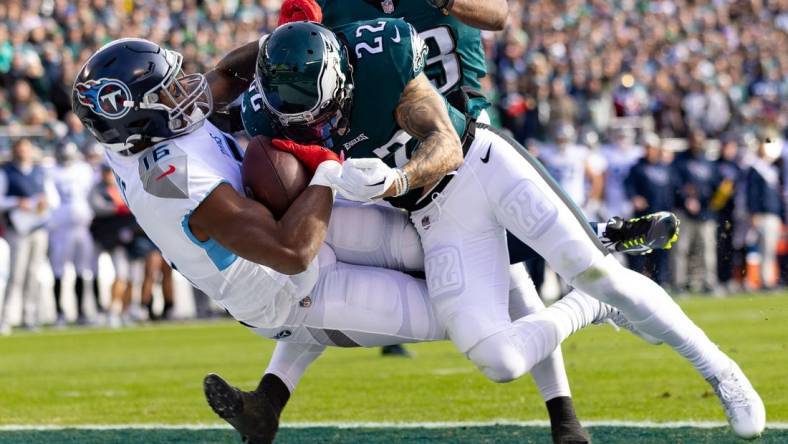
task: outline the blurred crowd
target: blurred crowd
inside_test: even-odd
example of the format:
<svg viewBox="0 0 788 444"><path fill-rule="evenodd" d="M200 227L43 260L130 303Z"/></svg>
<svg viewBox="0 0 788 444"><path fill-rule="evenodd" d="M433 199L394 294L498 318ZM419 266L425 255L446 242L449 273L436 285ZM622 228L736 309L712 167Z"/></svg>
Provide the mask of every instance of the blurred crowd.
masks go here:
<svg viewBox="0 0 788 444"><path fill-rule="evenodd" d="M718 294L742 288L774 288L782 284L781 252L788 165L781 162L788 125L788 0L715 0L709 1L575 0L532 2L510 1L510 20L505 31L482 33L489 73L482 81L484 92L491 100L490 118L535 153L591 219L637 216L660 210L676 211L682 219L682 239L672 251L633 259L630 265L679 291L704 291ZM115 270L109 304L94 303L116 325L122 322L132 287L141 289L140 301L147 306L155 276L161 278L166 310L148 316L167 316L172 305L171 272L128 215L110 172L101 166L101 151L70 110L71 86L78 67L100 46L119 37L144 37L184 53L184 72L204 72L231 49L275 28L280 0L9 0L0 2L0 160L6 161L0 173L0 224L5 242L0 241L0 286L7 281L7 291L0 290L0 331L8 328L5 300L25 300L23 322L36 323L36 270L48 262L53 270L58 322L64 322L60 301L64 263L75 269L74 295L97 294L98 253L107 252ZM137 285L130 285L129 263L146 263L144 277ZM78 321L88 322L80 308Z"/></svg>

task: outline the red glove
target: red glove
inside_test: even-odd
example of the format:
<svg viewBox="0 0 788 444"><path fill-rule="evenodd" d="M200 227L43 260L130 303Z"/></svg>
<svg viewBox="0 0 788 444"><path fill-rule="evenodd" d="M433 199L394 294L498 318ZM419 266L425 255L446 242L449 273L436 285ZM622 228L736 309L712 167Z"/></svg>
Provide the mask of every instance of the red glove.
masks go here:
<svg viewBox="0 0 788 444"><path fill-rule="evenodd" d="M306 20L320 23L322 20L322 10L315 0L284 0L281 5L278 26L287 23Z"/></svg>
<svg viewBox="0 0 788 444"><path fill-rule="evenodd" d="M322 162L332 160L341 163L340 158L333 151L317 145L302 145L290 140L280 139L273 139L270 144L276 149L280 151L287 152L295 156L313 174Z"/></svg>

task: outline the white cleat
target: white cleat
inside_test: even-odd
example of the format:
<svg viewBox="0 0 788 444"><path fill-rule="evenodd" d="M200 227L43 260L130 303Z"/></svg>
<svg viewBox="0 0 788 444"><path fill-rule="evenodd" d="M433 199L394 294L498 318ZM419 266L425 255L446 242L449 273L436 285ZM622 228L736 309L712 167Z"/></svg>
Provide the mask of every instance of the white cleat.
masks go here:
<svg viewBox="0 0 788 444"><path fill-rule="evenodd" d="M760 397L737 364L732 361L726 370L706 380L711 384L723 407L729 423L735 434L744 439L753 439L759 437L764 431L766 419L765 407Z"/></svg>

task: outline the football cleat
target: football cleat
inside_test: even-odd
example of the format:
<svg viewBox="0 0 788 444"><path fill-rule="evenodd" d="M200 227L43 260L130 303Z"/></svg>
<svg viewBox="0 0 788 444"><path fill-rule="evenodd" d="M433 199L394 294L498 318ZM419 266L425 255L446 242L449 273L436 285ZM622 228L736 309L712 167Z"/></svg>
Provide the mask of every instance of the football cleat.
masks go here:
<svg viewBox="0 0 788 444"><path fill-rule="evenodd" d="M409 358L412 357L410 352L401 344L397 344L395 345L390 345L381 347L381 356Z"/></svg>
<svg viewBox="0 0 788 444"><path fill-rule="evenodd" d="M272 443L278 429L278 417L268 399L263 393L243 391L230 385L217 374L209 374L204 378L203 385L205 395L208 403L215 413L235 428L241 434L243 443L254 444L268 444Z"/></svg>
<svg viewBox="0 0 788 444"><path fill-rule="evenodd" d="M555 444L591 444L591 439L589 435L582 427L579 422L569 422L567 423L562 423L552 427L551 431L553 442Z"/></svg>
<svg viewBox="0 0 788 444"><path fill-rule="evenodd" d="M674 213L662 211L636 218L624 219L615 216L607 222L602 240L609 249L634 255L640 255L647 254L656 249L670 249L678 239L680 221Z"/></svg>
<svg viewBox="0 0 788 444"><path fill-rule="evenodd" d="M760 397L737 364L731 361L730 366L725 370L707 380L712 386L722 405L729 423L735 434L743 439L753 439L759 437L764 431L766 419L765 407Z"/></svg>

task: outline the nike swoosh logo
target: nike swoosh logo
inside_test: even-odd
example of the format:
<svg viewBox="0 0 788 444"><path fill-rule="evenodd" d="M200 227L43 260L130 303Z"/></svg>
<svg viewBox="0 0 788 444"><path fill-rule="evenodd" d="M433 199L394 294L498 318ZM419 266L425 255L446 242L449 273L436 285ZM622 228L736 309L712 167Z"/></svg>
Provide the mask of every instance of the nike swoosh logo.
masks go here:
<svg viewBox="0 0 788 444"><path fill-rule="evenodd" d="M483 163L487 163L489 162L491 149L492 144L490 144L486 153L482 158L481 156L481 160Z"/></svg>
<svg viewBox="0 0 788 444"><path fill-rule="evenodd" d="M168 170L164 172L155 179L157 181L158 181L169 175L174 173L176 170L175 166L171 164L170 164Z"/></svg>
<svg viewBox="0 0 788 444"><path fill-rule="evenodd" d="M383 185L385 183L385 179L379 182L374 184L370 184L369 186L376 186Z"/></svg>
<svg viewBox="0 0 788 444"><path fill-rule="evenodd" d="M396 37L390 39L395 43L399 43L401 39L399 28L395 27Z"/></svg>

